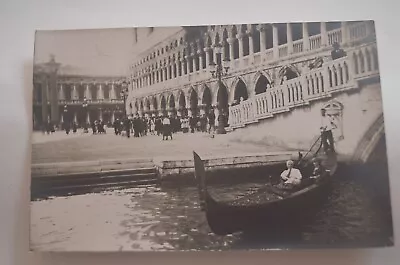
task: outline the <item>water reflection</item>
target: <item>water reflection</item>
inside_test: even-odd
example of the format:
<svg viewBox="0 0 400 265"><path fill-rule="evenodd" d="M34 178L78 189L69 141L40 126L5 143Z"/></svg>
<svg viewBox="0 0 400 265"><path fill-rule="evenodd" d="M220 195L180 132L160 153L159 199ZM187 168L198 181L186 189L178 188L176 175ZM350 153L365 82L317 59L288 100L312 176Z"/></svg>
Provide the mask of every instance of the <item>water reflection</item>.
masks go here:
<svg viewBox="0 0 400 265"><path fill-rule="evenodd" d="M333 191L326 205L317 214L306 227L299 228L298 233L290 233L284 236L280 234L275 235L267 234L250 235L239 233L222 237L214 235L208 227L204 212L201 212L198 203L197 189L193 187L175 188L157 188L150 185L139 193L134 189L130 192L132 203L130 210L143 213L137 218L122 222L121 225L127 228L141 224L143 228L140 234L140 240L154 242L166 249L185 250L220 250L236 248L280 248L302 246L308 246L321 247L325 246L336 247L359 245L391 244L391 219L388 207L383 205L387 199L382 199L382 190L371 188L371 183L367 176L361 179L342 176L337 179L333 186ZM214 192L229 195L234 197L243 192L251 192L261 184L255 183L238 184L234 187L223 185L213 186ZM135 230L129 229L129 237L137 239L139 235Z"/></svg>
<svg viewBox="0 0 400 265"><path fill-rule="evenodd" d="M98 251L125 250L213 250L278 248L299 247L332 247L392 245L392 229L387 174L382 171L341 171L333 184L333 190L323 208L311 218L305 227L294 227L284 235L282 231L274 235L258 233L254 235L240 233L224 236L217 236L209 229L205 215L200 209L196 186L162 188L152 185L121 190L107 191L99 193L61 197L32 202L32 216L31 237L34 249L45 250L94 250ZM263 184L257 183L243 183L238 185L214 184L211 188L214 193L227 200L233 199L254 191Z"/></svg>

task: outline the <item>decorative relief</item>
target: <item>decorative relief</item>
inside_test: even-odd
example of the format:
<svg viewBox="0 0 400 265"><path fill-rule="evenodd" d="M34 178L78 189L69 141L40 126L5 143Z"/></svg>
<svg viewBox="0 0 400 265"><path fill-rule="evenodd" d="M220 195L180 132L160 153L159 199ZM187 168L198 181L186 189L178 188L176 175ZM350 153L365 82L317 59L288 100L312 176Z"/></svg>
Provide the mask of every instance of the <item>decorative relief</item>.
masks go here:
<svg viewBox="0 0 400 265"><path fill-rule="evenodd" d="M331 100L322 108L326 110L326 115L330 118L334 125L333 127L332 133L335 141L339 141L344 139L343 128L343 105L339 102L336 100Z"/></svg>

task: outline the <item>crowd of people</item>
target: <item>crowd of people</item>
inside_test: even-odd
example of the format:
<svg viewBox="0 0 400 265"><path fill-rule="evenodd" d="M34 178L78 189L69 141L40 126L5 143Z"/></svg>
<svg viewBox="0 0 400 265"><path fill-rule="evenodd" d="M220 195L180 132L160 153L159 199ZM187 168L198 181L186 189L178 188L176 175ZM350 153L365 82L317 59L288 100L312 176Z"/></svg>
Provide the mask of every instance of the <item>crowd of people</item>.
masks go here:
<svg viewBox="0 0 400 265"><path fill-rule="evenodd" d="M215 130L215 124L216 120L213 111L209 114L204 114L199 116L193 117L188 116L180 117L169 115L154 117L141 117L137 116L131 119L127 118L120 119L116 119L113 124L114 131L115 135L123 135L128 137L133 133L135 137L140 137L148 135L162 135L164 140L173 139L172 135L177 132L190 133L201 132L210 133L213 137Z"/></svg>

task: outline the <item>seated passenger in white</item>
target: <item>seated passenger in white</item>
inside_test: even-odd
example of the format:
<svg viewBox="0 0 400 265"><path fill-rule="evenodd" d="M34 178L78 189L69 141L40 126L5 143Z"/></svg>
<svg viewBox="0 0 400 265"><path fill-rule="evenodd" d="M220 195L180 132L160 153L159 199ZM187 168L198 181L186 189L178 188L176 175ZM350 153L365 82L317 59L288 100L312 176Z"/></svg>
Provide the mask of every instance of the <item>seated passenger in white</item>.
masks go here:
<svg viewBox="0 0 400 265"><path fill-rule="evenodd" d="M295 168L294 167L294 162L291 160L286 161L287 169L281 173L281 177L285 184L299 185L301 183L302 177L301 171Z"/></svg>

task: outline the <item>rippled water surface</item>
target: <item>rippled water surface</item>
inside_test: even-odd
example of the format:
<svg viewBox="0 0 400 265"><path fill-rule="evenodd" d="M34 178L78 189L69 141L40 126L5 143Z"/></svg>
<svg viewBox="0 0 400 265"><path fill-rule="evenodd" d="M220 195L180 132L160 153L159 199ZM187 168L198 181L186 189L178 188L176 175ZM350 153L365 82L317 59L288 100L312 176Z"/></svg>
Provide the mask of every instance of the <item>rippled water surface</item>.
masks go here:
<svg viewBox="0 0 400 265"><path fill-rule="evenodd" d="M390 206L387 196L387 178L379 176L362 176L352 177L349 172L345 172L335 180L332 191L326 204L299 232L300 237L295 240L280 237L272 238L267 235L250 236L241 233L225 236L216 236L209 230L204 212L200 211L197 191L195 187L163 188L151 186L91 194L55 198L32 202L32 214L31 237L33 248L44 250L158 250L213 250L287 247L333 247L390 245L392 241ZM215 193L229 194L232 198L243 192L250 192L261 185L254 183L247 183L234 186L221 185L213 187Z"/></svg>

